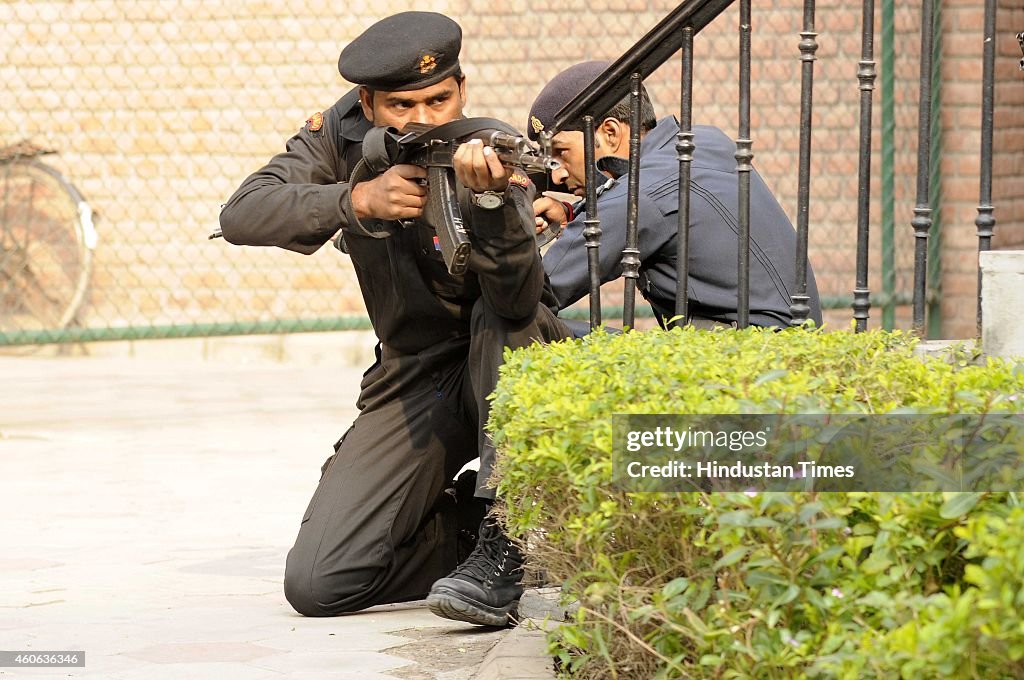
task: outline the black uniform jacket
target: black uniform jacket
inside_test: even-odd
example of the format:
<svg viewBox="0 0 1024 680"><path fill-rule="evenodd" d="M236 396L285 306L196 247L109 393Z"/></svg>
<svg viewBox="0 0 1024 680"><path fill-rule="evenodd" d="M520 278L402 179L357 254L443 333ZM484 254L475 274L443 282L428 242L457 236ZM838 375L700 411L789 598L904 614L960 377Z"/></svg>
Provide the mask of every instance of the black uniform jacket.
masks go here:
<svg viewBox="0 0 1024 680"><path fill-rule="evenodd" d="M468 340L472 307L480 297L500 316L517 321L533 315L539 302L555 307L535 243L532 204L534 188L510 184L503 208L487 211L470 204L467 191L461 191L463 215L470 234L473 250L465 276L449 275L430 228L419 224L398 231L388 238L372 238L350 227L356 223L347 181L361 156L361 140L372 124L362 115L356 88L323 113L322 121L316 116L286 144L286 151L273 157L268 164L247 178L222 209L220 221L225 239L234 244L275 246L311 255L342 228L371 322L386 351L402 354L418 354L443 343Z"/></svg>

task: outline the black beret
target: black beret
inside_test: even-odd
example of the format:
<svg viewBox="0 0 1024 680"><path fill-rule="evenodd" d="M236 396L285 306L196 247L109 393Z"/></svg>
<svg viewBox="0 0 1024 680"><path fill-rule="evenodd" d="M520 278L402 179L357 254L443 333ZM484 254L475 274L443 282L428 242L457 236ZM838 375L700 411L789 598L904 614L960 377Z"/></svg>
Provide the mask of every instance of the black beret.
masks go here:
<svg viewBox="0 0 1024 680"><path fill-rule="evenodd" d="M403 91L423 88L442 81L458 72L462 33L460 26L453 20L439 13L411 11L387 17L372 25L342 50L338 66L340 74L350 82L377 90L390 91Z"/></svg>
<svg viewBox="0 0 1024 680"><path fill-rule="evenodd" d="M556 114L589 85L611 64L607 61L589 61L574 65L558 74L544 87L532 105L527 126L528 134L532 140L537 140L542 132L553 124Z"/></svg>

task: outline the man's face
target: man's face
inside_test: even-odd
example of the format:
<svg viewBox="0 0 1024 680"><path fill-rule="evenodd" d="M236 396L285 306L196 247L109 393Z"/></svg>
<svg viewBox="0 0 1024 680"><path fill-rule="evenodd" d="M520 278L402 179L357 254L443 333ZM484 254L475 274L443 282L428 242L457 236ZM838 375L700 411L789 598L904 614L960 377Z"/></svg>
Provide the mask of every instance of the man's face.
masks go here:
<svg viewBox="0 0 1024 680"><path fill-rule="evenodd" d="M582 131L561 131L552 138L552 155L560 163L560 167L551 172L552 183L564 185L566 190L578 196L584 196L586 182L584 152L584 135Z"/></svg>
<svg viewBox="0 0 1024 680"><path fill-rule="evenodd" d="M365 88L360 89L360 98L364 114L376 127L394 127L400 130L410 123L438 125L449 122L461 117L466 101L465 79L458 80L453 76L441 82L421 89L395 92L377 90L372 93Z"/></svg>

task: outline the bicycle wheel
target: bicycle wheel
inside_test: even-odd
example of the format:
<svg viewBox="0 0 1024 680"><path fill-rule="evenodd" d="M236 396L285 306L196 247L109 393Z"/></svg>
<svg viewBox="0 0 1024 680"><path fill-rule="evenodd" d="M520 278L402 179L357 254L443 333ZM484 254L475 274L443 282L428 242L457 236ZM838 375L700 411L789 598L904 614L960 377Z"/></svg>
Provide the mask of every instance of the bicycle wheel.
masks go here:
<svg viewBox="0 0 1024 680"><path fill-rule="evenodd" d="M79 192L56 170L34 159L16 158L0 166L0 332L44 330L59 331L71 323L83 301L92 267L92 255L97 241L91 210Z"/></svg>

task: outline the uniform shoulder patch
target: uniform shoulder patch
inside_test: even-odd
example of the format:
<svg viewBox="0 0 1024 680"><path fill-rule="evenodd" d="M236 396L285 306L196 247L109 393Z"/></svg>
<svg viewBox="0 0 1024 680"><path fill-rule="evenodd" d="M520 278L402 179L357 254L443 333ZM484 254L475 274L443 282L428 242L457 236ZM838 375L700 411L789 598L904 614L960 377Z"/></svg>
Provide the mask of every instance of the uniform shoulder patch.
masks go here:
<svg viewBox="0 0 1024 680"><path fill-rule="evenodd" d="M525 188L530 187L531 181L526 175L519 172L514 172L509 178L509 184L516 185Z"/></svg>
<svg viewBox="0 0 1024 680"><path fill-rule="evenodd" d="M323 126L324 118L322 112L316 112L311 117L306 120L306 127L309 132L318 132Z"/></svg>

